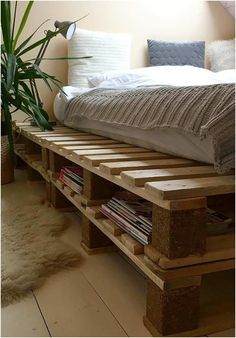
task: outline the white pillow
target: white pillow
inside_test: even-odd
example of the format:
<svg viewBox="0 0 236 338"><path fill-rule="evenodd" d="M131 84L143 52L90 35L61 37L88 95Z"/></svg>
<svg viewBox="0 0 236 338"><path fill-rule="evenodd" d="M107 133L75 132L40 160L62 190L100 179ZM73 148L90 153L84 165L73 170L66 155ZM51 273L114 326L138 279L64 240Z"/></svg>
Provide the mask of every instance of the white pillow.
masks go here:
<svg viewBox="0 0 236 338"><path fill-rule="evenodd" d="M76 87L89 87L88 80L89 76L108 71L127 69L130 67L130 53L131 39L129 35L125 34L121 34L98 32L81 29L77 29L73 37L68 44L68 56L71 57L92 56L92 58L72 60L68 60L68 85Z"/></svg>
<svg viewBox="0 0 236 338"><path fill-rule="evenodd" d="M231 40L221 40L215 41L209 44L208 47L208 54L211 65L211 70L216 72L229 69L234 69L235 67L235 40L233 39Z"/></svg>

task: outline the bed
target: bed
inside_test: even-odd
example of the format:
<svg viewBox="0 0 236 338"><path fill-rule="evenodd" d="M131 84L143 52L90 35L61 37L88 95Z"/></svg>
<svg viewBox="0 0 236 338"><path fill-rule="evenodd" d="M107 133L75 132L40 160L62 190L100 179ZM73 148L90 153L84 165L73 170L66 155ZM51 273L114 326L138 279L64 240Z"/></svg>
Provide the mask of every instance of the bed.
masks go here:
<svg viewBox="0 0 236 338"><path fill-rule="evenodd" d="M100 135L113 138L120 141L195 160L202 162L214 164L219 173L234 167L234 118L232 114L234 110L234 86L235 70L228 70L215 73L206 69L190 66L157 66L125 71L118 71L110 72L90 78L90 88L63 87L64 93L60 93L55 97L54 108L55 116L66 126L91 132ZM203 136L201 129L206 121L206 114L202 116L201 125L198 133L190 128L176 128L175 124L167 125L162 124L152 125L134 124L111 120L91 113L96 109L100 109L99 103L103 110L106 103L94 101L99 95L108 96L113 95L109 104L117 97L116 93L127 93L126 101L132 93L145 96L155 89L157 97L164 87L169 96L177 92L177 97L188 88L190 94L197 89L204 100L209 101L211 96L205 94L212 88L217 88L215 99L222 97L218 103L218 111L214 116L226 131L226 137L222 138L218 135L218 144L216 148L216 140L211 133L207 133ZM78 108L74 108L72 113L69 109L76 100ZM191 113L194 120L193 102L191 111L186 113L184 118ZM224 117L221 113L226 105L229 107ZM84 100L88 104L81 108ZM230 90L230 94L225 93L225 89ZM218 154L220 149L224 156ZM222 94L226 96L224 103ZM229 126L225 125L227 118ZM227 137L231 138L226 142ZM138 113L142 115L142 110ZM211 115L208 122L212 119ZM171 102L173 107L175 103Z"/></svg>

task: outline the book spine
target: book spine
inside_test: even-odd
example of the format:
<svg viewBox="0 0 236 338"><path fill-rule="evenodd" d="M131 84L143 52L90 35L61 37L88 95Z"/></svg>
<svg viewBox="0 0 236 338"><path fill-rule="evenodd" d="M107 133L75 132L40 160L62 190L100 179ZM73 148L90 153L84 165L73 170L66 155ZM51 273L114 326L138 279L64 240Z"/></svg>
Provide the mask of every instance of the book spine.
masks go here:
<svg viewBox="0 0 236 338"><path fill-rule="evenodd" d="M116 219L128 229L133 233L135 234L146 241L148 240L148 236L147 236L134 227L123 218L118 215L110 209L105 205L103 203L101 210L101 211L104 210L107 212Z"/></svg>
<svg viewBox="0 0 236 338"><path fill-rule="evenodd" d="M127 215L126 211L120 210L119 207L112 205L108 202L107 207L111 209L113 211L118 215L126 220L127 220L128 223L133 226L138 230L147 235L151 234L150 233L150 230L145 227L139 220L137 220L133 217L129 215Z"/></svg>
<svg viewBox="0 0 236 338"><path fill-rule="evenodd" d="M106 204L110 207L114 209L123 217L124 217L129 220L136 226L137 226L142 230L147 233L151 232L151 228L152 229L149 224L146 223L136 215L130 213L119 205L115 203L113 202L115 201L110 201Z"/></svg>
<svg viewBox="0 0 236 338"><path fill-rule="evenodd" d="M106 216L110 219L118 226L122 229L132 237L134 238L142 244L144 245L149 243L147 239L140 238L137 234L134 233L122 223L118 221L116 217L112 216L109 211L104 210L100 209L104 214Z"/></svg>
<svg viewBox="0 0 236 338"><path fill-rule="evenodd" d="M82 187L78 185L69 179L64 176L62 180L63 182L73 190L78 193L81 193L82 191Z"/></svg>
<svg viewBox="0 0 236 338"><path fill-rule="evenodd" d="M148 220L148 218L142 215L140 215L134 210L126 205L128 204L115 198L112 198L111 201L112 202L119 206L121 208L128 214L133 217L136 217L137 220L143 223L149 227L151 230L152 226L152 222Z"/></svg>

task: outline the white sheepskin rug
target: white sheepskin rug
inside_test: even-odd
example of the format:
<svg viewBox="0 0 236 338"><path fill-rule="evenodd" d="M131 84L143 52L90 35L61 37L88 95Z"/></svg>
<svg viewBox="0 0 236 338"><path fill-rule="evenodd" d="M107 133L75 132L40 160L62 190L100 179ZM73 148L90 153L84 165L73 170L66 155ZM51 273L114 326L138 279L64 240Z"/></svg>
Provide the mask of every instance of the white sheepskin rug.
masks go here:
<svg viewBox="0 0 236 338"><path fill-rule="evenodd" d="M58 238L68 226L68 221L65 215L42 201L43 198L28 194L24 189L19 190L18 185L14 183L8 186L15 186L15 194L11 191L6 192L7 188L4 187L5 190L2 195L2 224L1 235L2 243L2 285L1 294L2 306L5 306L27 295L29 291L40 286L48 275L56 272L60 269L69 267L75 265L79 260L79 256L78 252L68 246Z"/></svg>

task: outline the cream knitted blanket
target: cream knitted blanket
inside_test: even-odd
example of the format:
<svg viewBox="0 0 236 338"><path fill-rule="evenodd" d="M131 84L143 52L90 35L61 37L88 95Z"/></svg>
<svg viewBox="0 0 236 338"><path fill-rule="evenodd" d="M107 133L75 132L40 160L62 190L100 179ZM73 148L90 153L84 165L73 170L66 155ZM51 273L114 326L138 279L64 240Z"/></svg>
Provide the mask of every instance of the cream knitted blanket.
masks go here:
<svg viewBox="0 0 236 338"><path fill-rule="evenodd" d="M75 116L79 116L98 121L114 125L122 125L144 129L161 128L175 128L195 135L201 138L208 137L212 137L215 150L215 167L219 172L223 172L234 166L234 130L235 88L234 84L219 84L215 85L188 87L141 87L133 89L96 89L90 92L80 95L69 102L65 115L66 117L65 122L73 123Z"/></svg>

